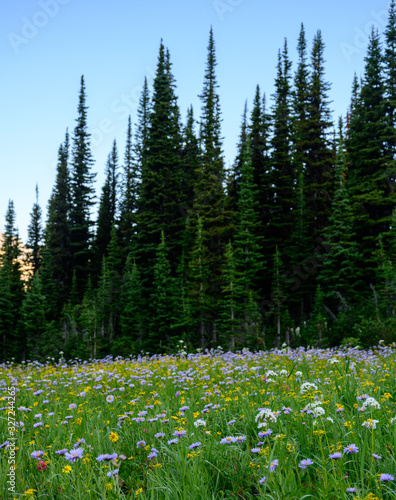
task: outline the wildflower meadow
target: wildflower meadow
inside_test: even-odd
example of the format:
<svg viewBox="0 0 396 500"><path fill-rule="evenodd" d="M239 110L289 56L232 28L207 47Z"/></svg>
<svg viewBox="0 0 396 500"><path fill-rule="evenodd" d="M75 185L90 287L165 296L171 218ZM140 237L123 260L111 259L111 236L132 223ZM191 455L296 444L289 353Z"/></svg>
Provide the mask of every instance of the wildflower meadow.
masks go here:
<svg viewBox="0 0 396 500"><path fill-rule="evenodd" d="M164 355L94 359L88 361L60 359L56 362L1 365L0 385L1 389L0 498L4 500L23 499L158 499L181 500L254 499L396 499L396 470L395 455L396 433L396 347L379 346L365 351L352 348L275 350L253 353L247 350L235 353L214 350L187 354L184 350L174 355Z"/></svg>

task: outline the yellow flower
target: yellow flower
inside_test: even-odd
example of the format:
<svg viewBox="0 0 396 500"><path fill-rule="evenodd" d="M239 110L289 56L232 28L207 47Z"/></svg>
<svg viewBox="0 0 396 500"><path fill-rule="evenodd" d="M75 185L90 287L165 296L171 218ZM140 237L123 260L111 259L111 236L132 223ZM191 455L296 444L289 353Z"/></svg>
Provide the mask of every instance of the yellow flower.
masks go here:
<svg viewBox="0 0 396 500"><path fill-rule="evenodd" d="M62 472L67 473L65 474L69 474L72 470L72 467L68 465L66 465L62 470Z"/></svg>
<svg viewBox="0 0 396 500"><path fill-rule="evenodd" d="M113 484L110 482L109 481L106 485L106 488L110 490L114 489L113 488Z"/></svg>
<svg viewBox="0 0 396 500"><path fill-rule="evenodd" d="M109 439L114 443L118 441L119 439L119 437L117 433L115 432L111 432L109 436Z"/></svg>
<svg viewBox="0 0 396 500"><path fill-rule="evenodd" d="M30 488L32 489L29 489L25 492L24 492L23 496L34 496L34 492L37 492L37 490Z"/></svg>
<svg viewBox="0 0 396 500"><path fill-rule="evenodd" d="M135 491L135 496L140 495L138 494L143 493L143 489L141 488L139 488L139 489Z"/></svg>

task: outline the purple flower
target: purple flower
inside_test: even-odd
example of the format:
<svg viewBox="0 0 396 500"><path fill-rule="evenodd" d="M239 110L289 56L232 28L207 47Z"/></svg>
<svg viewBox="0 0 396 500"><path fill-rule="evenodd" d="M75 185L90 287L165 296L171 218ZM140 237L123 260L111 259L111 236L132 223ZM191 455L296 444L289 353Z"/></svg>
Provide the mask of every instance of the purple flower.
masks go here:
<svg viewBox="0 0 396 500"><path fill-rule="evenodd" d="M155 450L153 449L150 453L147 458L150 460L153 458L156 458L158 454L157 450Z"/></svg>
<svg viewBox="0 0 396 500"><path fill-rule="evenodd" d="M275 459L273 460L272 461L268 467L272 473L273 472L274 472L278 466L279 459Z"/></svg>
<svg viewBox="0 0 396 500"><path fill-rule="evenodd" d="M382 459L382 457L374 453L371 455L377 460Z"/></svg>
<svg viewBox="0 0 396 500"><path fill-rule="evenodd" d="M159 432L160 433L156 433L154 436L154 437L159 438L163 438L165 435L165 433Z"/></svg>
<svg viewBox="0 0 396 500"><path fill-rule="evenodd" d="M33 393L34 396L39 395L43 392L43 390L39 390Z"/></svg>
<svg viewBox="0 0 396 500"><path fill-rule="evenodd" d="M77 442L74 446L74 448L76 448L81 444L85 444L85 440L86 439L82 438L81 439L77 441Z"/></svg>
<svg viewBox="0 0 396 500"><path fill-rule="evenodd" d="M246 440L246 436L244 435L240 436L235 437L235 442L241 442Z"/></svg>
<svg viewBox="0 0 396 500"><path fill-rule="evenodd" d="M6 441L2 444L0 445L0 449L2 449L4 447L8 446L10 444L8 440Z"/></svg>
<svg viewBox="0 0 396 500"><path fill-rule="evenodd" d="M110 477L111 477L117 474L119 470L120 469L115 469L115 470L107 472L107 476Z"/></svg>
<svg viewBox="0 0 396 500"><path fill-rule="evenodd" d="M175 438L170 440L166 443L169 445L178 443L178 439L177 437Z"/></svg>
<svg viewBox="0 0 396 500"><path fill-rule="evenodd" d="M266 477L264 477L260 479L259 482L260 484L264 484L266 481Z"/></svg>
<svg viewBox="0 0 396 500"><path fill-rule="evenodd" d="M358 453L359 449L355 444L351 444L344 448L344 453L350 454L354 453Z"/></svg>
<svg viewBox="0 0 396 500"><path fill-rule="evenodd" d="M69 409L73 409L77 407L78 406L74 403L73 403L69 404L68 410Z"/></svg>
<svg viewBox="0 0 396 500"><path fill-rule="evenodd" d="M34 424L33 425L34 429L35 428L43 425L43 422L38 422Z"/></svg>
<svg viewBox="0 0 396 500"><path fill-rule="evenodd" d="M260 448L258 447L254 448L252 448L251 451L251 453L258 453L260 452Z"/></svg>
<svg viewBox="0 0 396 500"><path fill-rule="evenodd" d="M110 395L106 397L106 402L109 403L113 402L114 398L114 396L112 395Z"/></svg>
<svg viewBox="0 0 396 500"><path fill-rule="evenodd" d="M69 451L66 449L61 449L63 450L55 451L56 454L60 455L64 455Z"/></svg>
<svg viewBox="0 0 396 500"><path fill-rule="evenodd" d="M380 481L383 482L393 481L395 478L391 475L386 473L382 473L380 477Z"/></svg>
<svg viewBox="0 0 396 500"><path fill-rule="evenodd" d="M83 458L82 457L84 450L83 448L76 448L78 449L73 449L69 451L71 452L65 453L65 459L71 462L74 462L81 458Z"/></svg>
<svg viewBox="0 0 396 500"><path fill-rule="evenodd" d="M40 459L38 458L44 455L44 452L40 450L39 451L35 451L31 453L31 457L36 459Z"/></svg>
<svg viewBox="0 0 396 500"><path fill-rule="evenodd" d="M314 462L309 459L305 459L300 462L298 466L302 469L307 469L310 464L311 466Z"/></svg>
<svg viewBox="0 0 396 500"><path fill-rule="evenodd" d="M199 442L198 442L191 444L189 447L189 449L193 449L198 447L203 443Z"/></svg>
<svg viewBox="0 0 396 500"><path fill-rule="evenodd" d="M181 437L185 435L186 433L186 431L184 430L182 431L175 431L172 435L179 437Z"/></svg>
<svg viewBox="0 0 396 500"><path fill-rule="evenodd" d="M336 452L329 455L330 460L331 459L337 459L342 458L342 453L338 452Z"/></svg>
<svg viewBox="0 0 396 500"><path fill-rule="evenodd" d="M258 433L258 437L261 438L269 436L273 431L270 429L268 429L268 430L264 432L260 432Z"/></svg>
<svg viewBox="0 0 396 500"><path fill-rule="evenodd" d="M354 494L356 493L356 489L354 487L350 487L345 490L349 493L354 493Z"/></svg>
<svg viewBox="0 0 396 500"><path fill-rule="evenodd" d="M236 439L235 437L228 436L224 438L220 441L220 444L226 444L233 443L237 440Z"/></svg>
<svg viewBox="0 0 396 500"><path fill-rule="evenodd" d="M189 407L188 406L184 406L180 408L179 411L185 411L189 410Z"/></svg>
<svg viewBox="0 0 396 500"><path fill-rule="evenodd" d="M146 442L144 441L140 441L137 443L137 447L140 448L144 447L146 446Z"/></svg>
<svg viewBox="0 0 396 500"><path fill-rule="evenodd" d="M235 424L236 420L231 420L230 423L229 421L227 425L231 425Z"/></svg>

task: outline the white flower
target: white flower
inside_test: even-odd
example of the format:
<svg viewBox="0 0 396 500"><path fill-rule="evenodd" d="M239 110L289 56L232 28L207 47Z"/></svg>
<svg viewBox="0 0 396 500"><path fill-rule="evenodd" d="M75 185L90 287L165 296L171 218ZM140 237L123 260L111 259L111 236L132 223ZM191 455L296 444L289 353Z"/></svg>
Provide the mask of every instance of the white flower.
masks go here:
<svg viewBox="0 0 396 500"><path fill-rule="evenodd" d="M258 425L258 427L259 429L267 426L268 425L267 422L263 421L265 422L260 422Z"/></svg>
<svg viewBox="0 0 396 500"><path fill-rule="evenodd" d="M321 416L321 415L325 414L325 410L320 406L316 406L318 407L314 408L313 413L315 417Z"/></svg>
<svg viewBox="0 0 396 500"><path fill-rule="evenodd" d="M390 424L396 424L396 417L394 417L390 420Z"/></svg>
<svg viewBox="0 0 396 500"><path fill-rule="evenodd" d="M329 363L332 364L338 363L341 361L335 357L334 357L330 359L329 358Z"/></svg>
<svg viewBox="0 0 396 500"><path fill-rule="evenodd" d="M318 389L317 385L312 383L306 382L305 382L301 385L300 389L300 393L303 394L309 390L312 389L316 391Z"/></svg>
<svg viewBox="0 0 396 500"><path fill-rule="evenodd" d="M380 422L377 420L370 419L368 420L363 422L362 425L364 427L371 429L376 429L376 424Z"/></svg>
<svg viewBox="0 0 396 500"><path fill-rule="evenodd" d="M280 372L281 377L282 376L286 376L288 374L287 370L282 369Z"/></svg>
<svg viewBox="0 0 396 500"><path fill-rule="evenodd" d="M328 422L334 423L334 421L331 417L327 417L326 420L330 421Z"/></svg>
<svg viewBox="0 0 396 500"><path fill-rule="evenodd" d="M369 398L366 398L362 406L362 409L365 410L369 407L376 409L380 409L381 408L380 405L376 399L371 397L367 397Z"/></svg>
<svg viewBox="0 0 396 500"><path fill-rule="evenodd" d="M201 426L206 427L206 422L202 419L198 419L198 420L194 422L194 426L196 427L200 427Z"/></svg>
<svg viewBox="0 0 396 500"><path fill-rule="evenodd" d="M277 420L277 415L269 409L265 408L266 409L261 409L255 419L257 423L260 420L265 420L265 421L269 420L272 422L276 422Z"/></svg>
<svg viewBox="0 0 396 500"><path fill-rule="evenodd" d="M295 374L296 377L300 377L304 374L300 371L296 371Z"/></svg>
<svg viewBox="0 0 396 500"><path fill-rule="evenodd" d="M277 373L271 370L268 370L265 375L265 377L277 377Z"/></svg>

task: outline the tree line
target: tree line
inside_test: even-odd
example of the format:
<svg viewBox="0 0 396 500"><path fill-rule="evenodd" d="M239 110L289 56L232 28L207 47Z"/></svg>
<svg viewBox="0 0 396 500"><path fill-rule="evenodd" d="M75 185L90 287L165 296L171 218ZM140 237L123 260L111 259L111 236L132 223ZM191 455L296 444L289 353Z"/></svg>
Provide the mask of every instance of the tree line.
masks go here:
<svg viewBox="0 0 396 500"><path fill-rule="evenodd" d="M108 354L159 353L175 350L182 339L189 348L217 347L262 349L287 345L335 346L341 343L368 346L381 339L391 342L396 324L396 214L395 210L396 156L396 8L391 0L387 26L383 34L372 28L362 77L353 79L350 105L344 117L332 122L329 98L330 85L325 76L324 42L318 29L309 49L303 23L298 38L296 68L293 72L286 38L278 53L274 91L269 99L257 84L250 109L244 105L235 161L230 169L225 169L221 130L222 122L214 34L210 31L199 119L190 106L183 123L178 103L170 53L161 40L152 89L145 78L134 125L130 116L126 128L126 142L122 163L115 139L105 166L105 178L95 216L94 163L87 124L86 86L82 76L75 129L59 146L56 176L44 224L37 189L28 230L27 244L32 272L28 283L22 279L19 236L15 226L15 208L9 200L0 259L0 334L3 360L44 359L63 351L67 357L91 358Z"/></svg>

